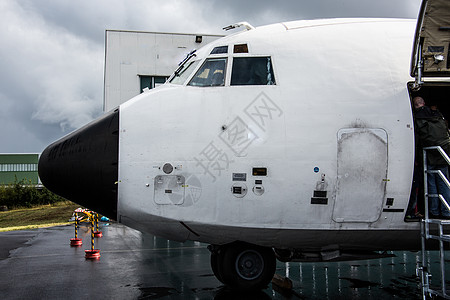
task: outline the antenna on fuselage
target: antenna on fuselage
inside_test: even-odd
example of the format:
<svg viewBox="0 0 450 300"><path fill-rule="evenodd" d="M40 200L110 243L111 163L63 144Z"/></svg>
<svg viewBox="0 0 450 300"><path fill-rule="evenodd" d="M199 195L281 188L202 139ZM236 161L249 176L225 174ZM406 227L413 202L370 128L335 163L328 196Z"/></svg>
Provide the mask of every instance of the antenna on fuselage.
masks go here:
<svg viewBox="0 0 450 300"><path fill-rule="evenodd" d="M239 22L225 27L222 29L226 31L233 29L244 26L246 29L247 30L252 30L256 28L248 23L249 22L244 21L243 22Z"/></svg>

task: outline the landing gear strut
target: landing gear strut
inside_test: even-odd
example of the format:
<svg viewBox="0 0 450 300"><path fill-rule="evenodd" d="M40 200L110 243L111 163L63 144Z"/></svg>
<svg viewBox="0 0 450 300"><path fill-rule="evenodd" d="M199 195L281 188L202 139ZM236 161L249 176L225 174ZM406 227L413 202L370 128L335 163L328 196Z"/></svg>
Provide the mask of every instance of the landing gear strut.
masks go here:
<svg viewBox="0 0 450 300"><path fill-rule="evenodd" d="M272 249L241 242L237 242L226 245L218 246L211 245L207 248L211 250L211 267L218 280L234 289L243 290L257 290L266 287L273 277L276 266L276 259Z"/></svg>

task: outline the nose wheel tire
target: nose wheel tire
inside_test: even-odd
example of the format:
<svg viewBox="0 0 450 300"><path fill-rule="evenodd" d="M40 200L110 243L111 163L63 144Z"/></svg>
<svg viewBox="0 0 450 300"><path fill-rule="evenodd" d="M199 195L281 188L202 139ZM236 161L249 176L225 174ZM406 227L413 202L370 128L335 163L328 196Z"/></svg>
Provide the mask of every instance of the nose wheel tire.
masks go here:
<svg viewBox="0 0 450 300"><path fill-rule="evenodd" d="M240 242L221 247L219 253L211 255L211 266L216 277L222 282L234 289L243 290L257 290L266 287L270 282L275 272L276 264L276 259L272 249Z"/></svg>
<svg viewBox="0 0 450 300"><path fill-rule="evenodd" d="M221 282L225 284L220 273L219 272L219 267L220 259L219 254L213 253L211 253L210 262L212 270L216 278Z"/></svg>

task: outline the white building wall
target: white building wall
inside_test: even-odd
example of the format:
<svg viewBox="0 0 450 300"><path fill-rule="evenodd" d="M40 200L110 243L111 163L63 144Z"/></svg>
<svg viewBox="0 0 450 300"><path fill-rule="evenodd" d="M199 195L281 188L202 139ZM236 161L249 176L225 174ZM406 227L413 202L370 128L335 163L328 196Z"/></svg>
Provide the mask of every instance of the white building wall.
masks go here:
<svg viewBox="0 0 450 300"><path fill-rule="evenodd" d="M220 35L181 34L125 31L107 30L105 44L104 99L104 111L108 111L114 108L140 93L140 76L162 76L166 77L170 76L177 66L180 61L192 50L197 49L214 40L221 37ZM199 43L195 40L200 36L202 41Z"/></svg>

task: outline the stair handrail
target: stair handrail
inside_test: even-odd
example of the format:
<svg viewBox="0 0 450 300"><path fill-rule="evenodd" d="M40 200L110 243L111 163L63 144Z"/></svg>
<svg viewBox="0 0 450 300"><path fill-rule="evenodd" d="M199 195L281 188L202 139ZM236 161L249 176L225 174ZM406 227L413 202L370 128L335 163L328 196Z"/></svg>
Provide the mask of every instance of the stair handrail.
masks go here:
<svg viewBox="0 0 450 300"><path fill-rule="evenodd" d="M441 146L431 146L429 147L423 147L423 155L424 177L424 181L425 205L425 218L427 222L429 220L428 203L428 199L431 195L431 197L438 197L443 205L445 206L448 211L450 211L450 206L447 202L445 198L440 194L433 194L429 195L428 193L427 174L438 174L445 184L450 190L450 182L440 170L428 170L427 158L427 154L426 154L428 150L437 150L447 163L450 166L450 158L442 148ZM428 234L428 229L427 232Z"/></svg>
<svg viewBox="0 0 450 300"><path fill-rule="evenodd" d="M443 225L450 225L449 221L439 220L429 220L428 203L429 197L438 197L447 210L450 211L450 207L445 198L440 194L428 194L428 179L427 181L428 174L438 174L445 184L450 190L450 182L440 170L428 170L427 157L427 150L437 150L447 163L450 166L450 158L442 148L441 146L423 147L424 186L425 204L425 219L421 221L421 232L422 264L416 269L420 272L422 291L422 299L428 299L427 295L435 294L445 298L446 299L450 299L450 295L447 294L445 275L444 236ZM427 260L425 240L430 238L439 240L440 266L441 290L437 291L430 288L430 284L429 279L431 275L429 270L429 266L426 262ZM429 226L430 222L439 225L439 236L430 235Z"/></svg>

